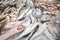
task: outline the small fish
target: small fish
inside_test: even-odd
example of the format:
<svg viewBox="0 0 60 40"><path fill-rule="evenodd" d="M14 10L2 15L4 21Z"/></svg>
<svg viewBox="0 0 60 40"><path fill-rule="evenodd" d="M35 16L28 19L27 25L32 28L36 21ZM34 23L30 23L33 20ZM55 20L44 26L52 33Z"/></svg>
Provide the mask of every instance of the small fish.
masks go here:
<svg viewBox="0 0 60 40"><path fill-rule="evenodd" d="M4 11L5 7L0 6L0 11Z"/></svg>
<svg viewBox="0 0 60 40"><path fill-rule="evenodd" d="M4 20L5 19L7 15L0 15L0 21Z"/></svg>
<svg viewBox="0 0 60 40"><path fill-rule="evenodd" d="M46 23L43 24L39 23L39 28L37 29L38 31L34 34L30 40L32 40L37 37L37 36L42 34L46 29L47 27Z"/></svg>
<svg viewBox="0 0 60 40"><path fill-rule="evenodd" d="M31 32L39 23L34 23L36 24L32 24L24 30L22 34L20 34L20 36L16 37L18 38L16 38L12 40L17 40L18 39Z"/></svg>
<svg viewBox="0 0 60 40"><path fill-rule="evenodd" d="M23 27L21 30L17 30L17 27L16 27L12 29L11 29L4 34L0 36L0 39L3 40L4 40L10 37L11 36L16 34L22 31L23 29L24 31Z"/></svg>
<svg viewBox="0 0 60 40"><path fill-rule="evenodd" d="M56 40L54 39L52 34L50 34L48 30L45 30L44 34L51 40Z"/></svg>
<svg viewBox="0 0 60 40"><path fill-rule="evenodd" d="M30 8L30 7L26 9L27 10L23 12L17 19L18 20L24 17L24 16L28 11Z"/></svg>

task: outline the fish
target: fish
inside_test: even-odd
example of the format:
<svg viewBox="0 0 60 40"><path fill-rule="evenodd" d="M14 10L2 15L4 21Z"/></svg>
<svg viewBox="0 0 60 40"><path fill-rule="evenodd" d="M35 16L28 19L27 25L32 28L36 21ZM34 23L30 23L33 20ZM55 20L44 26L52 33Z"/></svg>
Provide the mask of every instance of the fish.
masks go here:
<svg viewBox="0 0 60 40"><path fill-rule="evenodd" d="M26 9L26 11L21 14L17 19L18 20L24 17L24 16L28 11L30 8L30 7Z"/></svg>
<svg viewBox="0 0 60 40"><path fill-rule="evenodd" d="M42 24L39 23L40 27L36 30L39 30L34 34L30 40L32 40L37 37L37 36L42 34L44 31L44 29L45 31L47 27L46 23ZM41 28L41 26L42 26L42 27Z"/></svg>
<svg viewBox="0 0 60 40"><path fill-rule="evenodd" d="M16 37L18 38L16 38L12 40L17 40L27 34L31 32L39 23L34 23L36 24L32 24L24 30L22 34L20 34L20 36Z"/></svg>
<svg viewBox="0 0 60 40"><path fill-rule="evenodd" d="M3 40L4 40L15 34L16 34L22 31L23 29L23 28L19 30L18 31L16 26L15 28L11 29L4 34L0 36L0 39ZM2 37L3 37L3 38L2 39Z"/></svg>
<svg viewBox="0 0 60 40"><path fill-rule="evenodd" d="M7 14L5 15L0 15L0 21L4 20L6 18Z"/></svg>
<svg viewBox="0 0 60 40"><path fill-rule="evenodd" d="M5 25L4 29L11 29L16 27L17 26L18 26L24 22L26 22L24 20L22 21L10 22Z"/></svg>

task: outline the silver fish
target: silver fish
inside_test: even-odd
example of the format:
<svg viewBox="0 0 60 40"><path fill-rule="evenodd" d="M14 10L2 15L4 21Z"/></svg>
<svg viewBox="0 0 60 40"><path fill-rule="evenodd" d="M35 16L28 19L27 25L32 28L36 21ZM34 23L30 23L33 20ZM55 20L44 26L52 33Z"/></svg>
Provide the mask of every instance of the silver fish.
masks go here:
<svg viewBox="0 0 60 40"><path fill-rule="evenodd" d="M22 34L20 34L20 36L16 37L18 38L16 38L12 40L16 40L29 33L40 23L34 23L36 24L31 24L30 26L26 28Z"/></svg>

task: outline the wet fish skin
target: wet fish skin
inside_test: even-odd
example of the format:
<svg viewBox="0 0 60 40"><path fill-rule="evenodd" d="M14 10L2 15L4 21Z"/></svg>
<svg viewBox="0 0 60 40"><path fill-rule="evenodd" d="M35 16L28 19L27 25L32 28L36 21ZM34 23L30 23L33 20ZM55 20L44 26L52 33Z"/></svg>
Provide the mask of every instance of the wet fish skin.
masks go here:
<svg viewBox="0 0 60 40"><path fill-rule="evenodd" d="M25 35L29 33L40 23L32 24L30 26L26 28L22 34L20 34L20 36L12 40L18 40L20 38ZM33 26L32 29L31 29L31 26ZM30 30L31 29L31 30Z"/></svg>

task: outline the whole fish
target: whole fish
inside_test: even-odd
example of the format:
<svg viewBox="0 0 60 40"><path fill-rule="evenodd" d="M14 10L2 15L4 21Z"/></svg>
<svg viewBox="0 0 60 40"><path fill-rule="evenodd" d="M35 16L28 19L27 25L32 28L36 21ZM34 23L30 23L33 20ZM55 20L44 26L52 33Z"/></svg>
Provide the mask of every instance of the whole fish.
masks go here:
<svg viewBox="0 0 60 40"><path fill-rule="evenodd" d="M19 29L18 30L16 26L15 28L11 29L4 34L0 36L0 39L3 40L4 40L10 37L11 36L16 34L22 31L23 29L24 28Z"/></svg>
<svg viewBox="0 0 60 40"><path fill-rule="evenodd" d="M12 40L17 40L27 34L31 32L39 23L34 23L36 24L32 24L24 30L22 34L20 34L20 36L16 37L18 38L16 38Z"/></svg>

